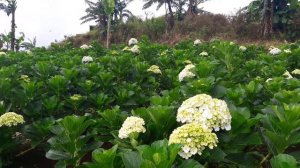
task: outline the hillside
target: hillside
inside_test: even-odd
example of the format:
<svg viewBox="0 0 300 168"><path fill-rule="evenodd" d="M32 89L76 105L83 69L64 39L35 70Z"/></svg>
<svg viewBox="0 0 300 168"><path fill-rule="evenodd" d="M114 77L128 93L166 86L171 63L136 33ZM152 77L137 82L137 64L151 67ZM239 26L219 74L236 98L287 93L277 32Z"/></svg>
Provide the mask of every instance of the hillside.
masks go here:
<svg viewBox="0 0 300 168"><path fill-rule="evenodd" d="M138 38L142 36L146 36L153 42L157 42L159 43L173 45L182 40L187 39L201 39L205 41L209 41L215 39L220 39L230 41L232 41L243 44L253 44L270 46L285 43L287 43L283 35L279 33L274 33L274 36L270 39L265 40L261 38L260 25L259 23L250 23L246 21L243 15L231 17L223 15L204 14L196 16L190 17L180 21L176 21L174 28L170 31L166 33L166 26L165 17L154 18L143 21L143 20L137 18L116 26L112 28L111 37L111 44L119 44L133 37ZM104 45L106 38L105 32L100 35L96 26L96 29L84 34L79 34L75 36L68 37L62 42L70 42L78 47L84 44L88 44L93 41L97 41Z"/></svg>

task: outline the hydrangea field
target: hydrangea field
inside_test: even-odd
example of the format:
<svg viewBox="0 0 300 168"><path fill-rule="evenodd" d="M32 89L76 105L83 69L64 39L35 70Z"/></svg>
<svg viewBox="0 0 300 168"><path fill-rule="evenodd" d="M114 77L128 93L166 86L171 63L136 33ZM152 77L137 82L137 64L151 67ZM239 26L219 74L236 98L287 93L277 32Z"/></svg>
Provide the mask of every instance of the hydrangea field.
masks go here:
<svg viewBox="0 0 300 168"><path fill-rule="evenodd" d="M193 41L189 40L181 42L172 47L160 44L152 43L145 38L131 40L125 44L106 49L95 43L76 48L69 44L61 45L53 44L49 49L37 48L29 52L0 52L0 167L25 167L21 164L14 161L38 150L57 168L75 167L86 168L166 168L225 168L250 167L297 168L300 164L300 42L267 48L253 45L241 46L236 43L216 40L209 42Z"/></svg>

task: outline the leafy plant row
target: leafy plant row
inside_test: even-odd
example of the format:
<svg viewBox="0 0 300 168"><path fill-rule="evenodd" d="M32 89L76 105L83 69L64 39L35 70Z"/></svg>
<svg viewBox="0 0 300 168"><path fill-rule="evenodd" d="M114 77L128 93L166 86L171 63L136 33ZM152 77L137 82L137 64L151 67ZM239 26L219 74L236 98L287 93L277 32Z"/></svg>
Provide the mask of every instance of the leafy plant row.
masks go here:
<svg viewBox="0 0 300 168"><path fill-rule="evenodd" d="M273 54L263 47L249 46L243 48L236 44L217 40L210 42L193 45L193 41L184 41L172 47L152 43L143 37L134 51L125 45L115 46L108 50L94 43L90 47L74 48L68 44L64 46L52 45L49 49L37 48L30 53L23 52L17 53L11 52L0 56L0 115L9 112L14 112L23 116L25 123L17 126L0 126L0 168L13 164L13 158L25 156L28 151L42 149L48 159L57 160L56 167L65 167L69 166L80 167L128 168L215 167L296 167L299 161L300 113L300 87L299 74L293 72L300 67L300 52L299 43L280 46L281 52ZM185 100L199 94L206 94L226 102L231 116L231 130L215 132L218 139L217 147L205 149L201 155L196 155L186 160L177 155L182 148L180 144L169 144L170 135L181 124L176 121L177 110ZM131 116L141 117L145 123L145 132L133 138L121 139L117 135L124 121ZM192 77L179 80L179 75L186 66L193 64ZM82 63L84 55L92 58L90 63ZM161 71L148 70L153 64L155 68ZM84 160L88 155L92 155L92 160Z"/></svg>

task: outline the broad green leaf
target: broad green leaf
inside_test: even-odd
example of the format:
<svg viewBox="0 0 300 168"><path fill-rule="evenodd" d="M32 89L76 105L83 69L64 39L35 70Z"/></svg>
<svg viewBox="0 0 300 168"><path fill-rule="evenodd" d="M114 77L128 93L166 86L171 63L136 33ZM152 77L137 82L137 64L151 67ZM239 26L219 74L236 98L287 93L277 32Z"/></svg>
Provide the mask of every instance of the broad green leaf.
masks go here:
<svg viewBox="0 0 300 168"><path fill-rule="evenodd" d="M292 156L287 154L280 154L276 156L274 156L271 160L271 164L272 168L297 168L297 163L296 159Z"/></svg>
<svg viewBox="0 0 300 168"><path fill-rule="evenodd" d="M122 153L122 159L125 166L125 168L140 168L141 164L142 161L140 156L138 152L136 152L130 151L132 152L128 152Z"/></svg>
<svg viewBox="0 0 300 168"><path fill-rule="evenodd" d="M203 168L205 167L201 165L201 164L194 160L190 159L188 160L186 160L181 163L178 168Z"/></svg>

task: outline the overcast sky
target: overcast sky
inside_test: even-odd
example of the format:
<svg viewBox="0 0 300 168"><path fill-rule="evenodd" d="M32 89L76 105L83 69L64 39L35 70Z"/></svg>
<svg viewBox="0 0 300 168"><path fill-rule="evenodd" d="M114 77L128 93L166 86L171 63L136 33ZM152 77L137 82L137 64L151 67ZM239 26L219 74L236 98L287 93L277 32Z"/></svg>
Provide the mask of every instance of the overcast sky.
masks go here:
<svg viewBox="0 0 300 168"><path fill-rule="evenodd" d="M73 35L83 33L89 31L89 26L92 22L81 25L79 18L85 15L85 10L87 6L83 0L18 0L18 7L16 13L17 32L25 32L26 38L33 39L36 35L38 46L46 46L55 40L59 40L63 39L64 35ZM214 13L231 14L235 13L239 9L249 4L253 0L210 0L201 5L206 10ZM164 7L162 7L158 12L155 5L148 9L142 11L143 0L135 0L128 5L128 9L136 16L145 17L145 13L148 13L151 17L165 14ZM10 18L2 11L0 11L0 33L8 33L10 30Z"/></svg>

